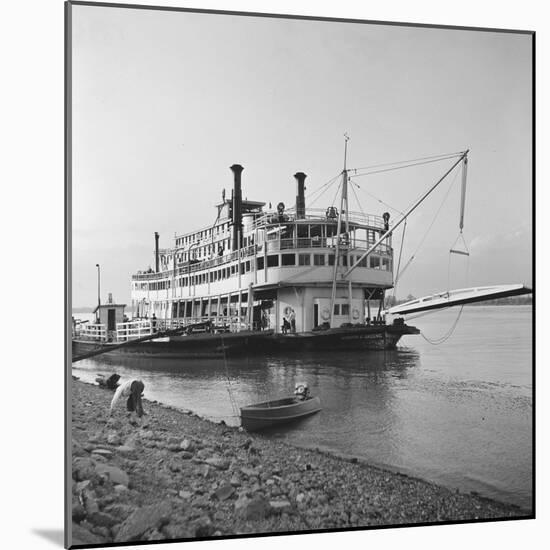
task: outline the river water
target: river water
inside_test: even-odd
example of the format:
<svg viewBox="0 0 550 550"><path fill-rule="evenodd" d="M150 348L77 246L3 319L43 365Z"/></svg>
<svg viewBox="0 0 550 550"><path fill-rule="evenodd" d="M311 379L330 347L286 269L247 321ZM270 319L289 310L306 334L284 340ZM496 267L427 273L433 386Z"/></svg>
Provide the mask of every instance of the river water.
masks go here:
<svg viewBox="0 0 550 550"><path fill-rule="evenodd" d="M419 335L403 337L396 352L304 353L284 356L244 358L223 360L184 360L102 356L76 363L73 373L85 381L93 381L98 373L109 374L116 372L124 378L138 376L145 384L145 397L233 425L239 424L233 405L242 406L292 393L296 381L306 381L313 395L320 395L322 412L293 425L273 431L267 437L284 439L292 443L359 457L373 463L465 491L476 491L481 495L516 504L530 511L532 501L532 308L528 306L472 306L464 308L459 322L451 338L441 345L432 345ZM445 334L457 317L458 307L409 320L428 338L433 340Z"/></svg>

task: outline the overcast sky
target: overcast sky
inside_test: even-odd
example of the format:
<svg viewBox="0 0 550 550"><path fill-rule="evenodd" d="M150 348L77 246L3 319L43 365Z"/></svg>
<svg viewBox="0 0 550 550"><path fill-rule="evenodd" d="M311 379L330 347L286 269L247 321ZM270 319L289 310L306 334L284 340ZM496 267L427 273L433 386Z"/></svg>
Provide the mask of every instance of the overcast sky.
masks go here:
<svg viewBox="0 0 550 550"><path fill-rule="evenodd" d="M155 11L83 6L73 6L73 306L93 306L97 301L96 262L102 265L102 295L112 292L116 300L130 303L130 274L153 264L154 231L161 234L161 248L173 245L173 236L213 223L222 189L232 187L231 163L243 164L243 196L257 201L295 203L295 171L306 171L308 194L342 171L344 131L350 135L348 167L360 167L470 149L464 235L472 257L452 256L449 282L449 249L458 235L460 178L450 178L407 224L403 264L416 250L440 207L440 214L399 284L398 296L427 294L452 287L515 282L531 283L531 232L532 78L531 39L529 35ZM401 211L450 167L450 161L356 179L360 208L351 194L353 209L379 214L388 209L373 196ZM325 208L333 202L335 187L312 206Z"/></svg>

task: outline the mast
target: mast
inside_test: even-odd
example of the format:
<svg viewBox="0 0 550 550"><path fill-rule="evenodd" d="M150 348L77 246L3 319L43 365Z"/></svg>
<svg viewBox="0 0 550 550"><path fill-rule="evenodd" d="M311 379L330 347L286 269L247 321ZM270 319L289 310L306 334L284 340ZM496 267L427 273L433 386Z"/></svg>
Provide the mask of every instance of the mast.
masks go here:
<svg viewBox="0 0 550 550"><path fill-rule="evenodd" d="M337 237L334 263L330 309L330 325L332 329L334 325L334 307L336 295L338 267L340 256L340 246L342 222L344 220L346 232L349 239L349 225L348 202L348 183L347 160L347 143L350 139L346 132L344 135L345 140L344 157L344 167L342 173L342 191L340 199L340 206L337 224ZM351 314L351 280L348 288L349 298L350 316ZM349 261L349 247L348 245L347 257ZM342 216L345 212L345 217L342 221Z"/></svg>

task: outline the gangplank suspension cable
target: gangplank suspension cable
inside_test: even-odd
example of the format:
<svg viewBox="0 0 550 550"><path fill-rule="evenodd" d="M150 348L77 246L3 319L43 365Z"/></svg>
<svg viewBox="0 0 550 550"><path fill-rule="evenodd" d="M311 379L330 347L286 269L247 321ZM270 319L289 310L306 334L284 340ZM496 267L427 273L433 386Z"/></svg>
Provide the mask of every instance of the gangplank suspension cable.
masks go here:
<svg viewBox="0 0 550 550"><path fill-rule="evenodd" d="M453 324L449 330L444 335L440 337L435 339L431 339L426 336L423 331L419 332L426 342L432 345L439 345L443 343L449 339L453 334L457 326L463 311L464 305L462 305L456 318Z"/></svg>

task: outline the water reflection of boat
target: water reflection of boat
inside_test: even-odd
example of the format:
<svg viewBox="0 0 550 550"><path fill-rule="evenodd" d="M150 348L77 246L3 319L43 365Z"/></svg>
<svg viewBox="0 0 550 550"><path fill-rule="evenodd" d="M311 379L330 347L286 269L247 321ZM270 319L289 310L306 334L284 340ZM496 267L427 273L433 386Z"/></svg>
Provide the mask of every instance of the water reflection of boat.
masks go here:
<svg viewBox="0 0 550 550"><path fill-rule="evenodd" d="M320 400L318 396L313 397L309 397L303 400L295 396L285 398L251 405L240 408L242 427L248 431L257 431L293 422L318 412L321 410Z"/></svg>

